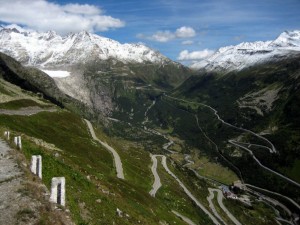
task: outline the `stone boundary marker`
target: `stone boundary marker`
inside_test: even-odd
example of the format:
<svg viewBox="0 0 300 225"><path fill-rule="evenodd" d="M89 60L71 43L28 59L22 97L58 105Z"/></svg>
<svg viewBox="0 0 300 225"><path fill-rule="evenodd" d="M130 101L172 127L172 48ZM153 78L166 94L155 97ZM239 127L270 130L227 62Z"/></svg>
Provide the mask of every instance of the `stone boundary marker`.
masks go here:
<svg viewBox="0 0 300 225"><path fill-rule="evenodd" d="M51 185L51 189L50 202L56 203L60 205L65 206L65 177L53 177L52 180Z"/></svg>
<svg viewBox="0 0 300 225"><path fill-rule="evenodd" d="M42 179L42 156L38 155L33 155L31 159L31 165L30 169L32 173L36 175L40 178Z"/></svg>

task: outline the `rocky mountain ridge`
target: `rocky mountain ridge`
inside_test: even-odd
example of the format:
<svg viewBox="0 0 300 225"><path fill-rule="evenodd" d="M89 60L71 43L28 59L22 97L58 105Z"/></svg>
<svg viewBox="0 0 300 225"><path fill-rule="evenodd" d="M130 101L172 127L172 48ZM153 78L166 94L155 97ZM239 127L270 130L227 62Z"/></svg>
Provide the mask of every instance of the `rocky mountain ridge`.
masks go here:
<svg viewBox="0 0 300 225"><path fill-rule="evenodd" d="M64 65L71 65L79 63L85 63L94 59L107 60L113 58L124 63L152 63L161 64L172 61L160 53L140 44L122 44L114 40L84 31L77 33L71 33L66 36L61 36L53 31L41 33L35 31L27 30L16 25L11 25L6 27L2 27L0 31L0 51L9 55L25 65L36 66L43 68L49 68Z"/></svg>
<svg viewBox="0 0 300 225"><path fill-rule="evenodd" d="M217 50L214 54L203 60L192 64L191 67L198 70L213 71L217 71L219 72L224 71L228 72L236 70L238 71L243 69L254 65L259 63L278 60L292 56L296 53L300 53L300 33L299 29L294 31L286 31L280 34L275 40L271 41L244 42L234 46L229 46L223 47Z"/></svg>

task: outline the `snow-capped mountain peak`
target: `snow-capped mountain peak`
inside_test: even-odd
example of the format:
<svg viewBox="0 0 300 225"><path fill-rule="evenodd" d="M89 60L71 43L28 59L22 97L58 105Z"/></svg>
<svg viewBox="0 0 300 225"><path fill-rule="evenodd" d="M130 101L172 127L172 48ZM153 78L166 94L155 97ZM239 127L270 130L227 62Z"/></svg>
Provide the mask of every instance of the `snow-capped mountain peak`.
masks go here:
<svg viewBox="0 0 300 225"><path fill-rule="evenodd" d="M59 65L70 65L78 63L84 63L90 60L100 59L104 60L112 58L125 62L136 62L141 63L145 62L162 63L170 60L158 52L151 49L143 45L137 44L122 44L114 40L84 31L77 33L71 33L66 36L61 36L54 31L42 32L37 32L32 30L28 30L16 25L10 25L5 27L0 27L0 50L16 59L26 65L45 67L53 67Z"/></svg>
<svg viewBox="0 0 300 225"><path fill-rule="evenodd" d="M299 29L294 31L286 31L280 34L274 41L269 41L243 42L237 45L233 46L229 46L223 47L219 49L212 55L205 59L194 63L190 66L195 69L203 69L207 71L227 71L240 70L247 67L260 63L268 61L273 61L280 57L285 56L287 57L296 52L300 52L300 33Z"/></svg>
<svg viewBox="0 0 300 225"><path fill-rule="evenodd" d="M270 46L277 47L300 47L300 31L298 30L294 30L296 31L286 31L282 33L278 36L278 38L271 42Z"/></svg>

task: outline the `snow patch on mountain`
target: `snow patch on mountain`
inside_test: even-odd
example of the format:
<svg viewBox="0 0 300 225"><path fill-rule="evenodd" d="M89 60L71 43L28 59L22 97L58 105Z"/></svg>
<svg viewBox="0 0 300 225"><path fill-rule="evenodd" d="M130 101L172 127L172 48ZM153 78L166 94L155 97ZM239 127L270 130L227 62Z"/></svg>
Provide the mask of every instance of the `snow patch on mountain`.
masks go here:
<svg viewBox="0 0 300 225"><path fill-rule="evenodd" d="M59 36L56 32L52 31L41 33L31 30L27 30L16 25L5 26L0 28L0 51L11 56L26 65L35 66L42 68L53 68L68 65L73 65L79 63L85 63L91 60L99 59L104 60L112 58L122 61L125 63L130 62L145 63L143 62L159 63L170 62L169 59L158 52L140 44L123 44L108 38L103 37L83 31L78 33L72 33L66 36Z"/></svg>
<svg viewBox="0 0 300 225"><path fill-rule="evenodd" d="M291 56L292 54L300 52L300 31L296 30L294 31L286 31L279 35L277 39L270 41L244 42L234 46L229 46L218 49L215 53L203 60L195 62L191 65L191 68L196 69L203 69L207 71L227 71L240 70L253 65L264 62L277 60L278 58Z"/></svg>
<svg viewBox="0 0 300 225"><path fill-rule="evenodd" d="M62 71L60 70L56 71L50 70L41 70L51 77L56 77L61 78L70 76L70 72L66 71Z"/></svg>

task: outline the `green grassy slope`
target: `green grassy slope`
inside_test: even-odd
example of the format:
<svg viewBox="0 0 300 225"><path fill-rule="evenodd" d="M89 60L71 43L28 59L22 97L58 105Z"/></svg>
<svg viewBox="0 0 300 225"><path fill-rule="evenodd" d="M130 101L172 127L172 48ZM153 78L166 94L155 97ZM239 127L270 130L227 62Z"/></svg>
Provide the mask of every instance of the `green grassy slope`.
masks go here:
<svg viewBox="0 0 300 225"><path fill-rule="evenodd" d="M126 181L117 179L113 165L112 157L107 150L92 140L85 123L80 117L65 110L61 110L57 112L43 112L30 116L18 116L0 115L0 124L1 132L8 130L12 131L12 136L21 134L23 142L23 151L29 163L31 155L40 154L43 158L43 180L49 189L51 178L55 176L66 176L67 192L67 206L70 210L74 220L78 224L109 224L113 221L117 224L157 224L161 221L172 221L179 225L183 223L171 211L167 199L153 198L148 194L153 180L150 170L150 160L149 153L138 147L134 143L106 136L99 127L96 131L99 138L107 142L119 151L124 167ZM177 190L177 185L173 182L170 188L175 191L170 193L176 201L186 201L185 206L179 210L197 221L202 213L188 200L183 192ZM121 218L116 215L117 207L128 215ZM14 101L9 104L16 103L16 109L20 101ZM167 176L166 180L174 180ZM176 209L180 206L174 207Z"/></svg>

